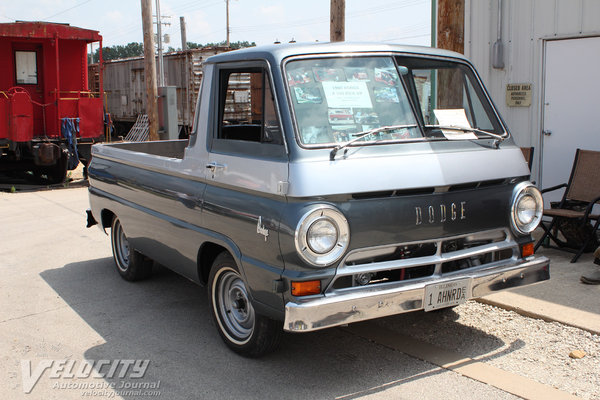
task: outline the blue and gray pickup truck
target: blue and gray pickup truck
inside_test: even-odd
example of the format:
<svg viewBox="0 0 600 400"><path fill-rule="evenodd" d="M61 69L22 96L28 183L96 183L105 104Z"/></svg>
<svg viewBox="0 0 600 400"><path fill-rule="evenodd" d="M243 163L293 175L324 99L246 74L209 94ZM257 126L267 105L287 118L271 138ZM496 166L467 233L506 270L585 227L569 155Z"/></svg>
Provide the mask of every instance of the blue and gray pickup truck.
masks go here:
<svg viewBox="0 0 600 400"><path fill-rule="evenodd" d="M430 311L452 306L496 291L549 279L549 259L534 255L532 233L541 220L543 203L540 192L529 180L530 171L470 62L457 53L422 47L374 44L326 43L256 47L213 56L206 61L190 140L95 145L89 170L91 207L87 224L110 228L115 265L123 278L134 281L150 276L153 260L208 288L209 306L219 333L230 349L247 356L259 356L276 348L283 331L305 332L417 310Z"/></svg>

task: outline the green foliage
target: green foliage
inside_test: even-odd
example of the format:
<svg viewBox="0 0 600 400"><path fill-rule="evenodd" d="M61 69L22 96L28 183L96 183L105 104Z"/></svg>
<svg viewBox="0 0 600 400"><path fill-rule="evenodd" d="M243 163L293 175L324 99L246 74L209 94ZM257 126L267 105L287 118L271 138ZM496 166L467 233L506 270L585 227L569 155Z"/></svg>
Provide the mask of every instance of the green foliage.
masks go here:
<svg viewBox="0 0 600 400"><path fill-rule="evenodd" d="M144 55L144 50L143 43L132 42L126 45L119 45L103 47L102 52L104 61L114 60L119 59L142 56ZM192 42L187 42L188 48L193 49L205 47L225 47L226 43L227 42L223 41L218 43L212 43L203 44ZM231 42L229 46L233 49L238 49L256 46L256 42L240 41L235 42ZM96 49L94 56L94 62L97 62L99 58L99 49ZM166 52L172 52L181 50L169 46ZM89 58L88 62L92 62Z"/></svg>
<svg viewBox="0 0 600 400"><path fill-rule="evenodd" d="M226 47L226 41L216 43L209 43L203 44L192 42L187 42L188 48L193 49L205 47ZM256 46L256 42L240 41L235 42L230 42L230 47L233 49L239 49L248 47L252 47Z"/></svg>
<svg viewBox="0 0 600 400"><path fill-rule="evenodd" d="M117 45L113 46L103 47L102 51L103 55L103 59L106 61L110 60L121 59L131 57L143 56L144 52L144 48L143 43L132 42L126 45ZM94 61L97 62L99 58L99 49L96 49L94 56Z"/></svg>

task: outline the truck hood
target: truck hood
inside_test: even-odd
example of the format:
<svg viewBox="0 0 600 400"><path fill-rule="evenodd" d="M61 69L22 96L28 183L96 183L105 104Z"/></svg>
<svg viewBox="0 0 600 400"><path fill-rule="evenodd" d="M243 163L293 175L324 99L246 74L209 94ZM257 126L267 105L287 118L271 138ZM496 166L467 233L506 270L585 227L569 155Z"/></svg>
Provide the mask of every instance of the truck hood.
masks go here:
<svg viewBox="0 0 600 400"><path fill-rule="evenodd" d="M336 160L308 161L290 162L288 197L308 197L396 190L416 189L427 187L438 187L465 183L503 179L513 177L528 176L530 172L518 146L498 149L483 149L479 151L436 152L362 158L351 155L346 158L339 156Z"/></svg>

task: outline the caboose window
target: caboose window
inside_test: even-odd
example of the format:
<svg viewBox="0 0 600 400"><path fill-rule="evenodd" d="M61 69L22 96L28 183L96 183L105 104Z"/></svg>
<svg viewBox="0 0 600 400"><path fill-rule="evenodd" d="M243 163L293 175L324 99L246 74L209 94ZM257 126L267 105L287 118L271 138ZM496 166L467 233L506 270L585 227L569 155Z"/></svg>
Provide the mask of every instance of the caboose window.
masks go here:
<svg viewBox="0 0 600 400"><path fill-rule="evenodd" d="M37 66L36 52L32 51L15 51L16 80L16 84L34 84L34 85L38 83Z"/></svg>

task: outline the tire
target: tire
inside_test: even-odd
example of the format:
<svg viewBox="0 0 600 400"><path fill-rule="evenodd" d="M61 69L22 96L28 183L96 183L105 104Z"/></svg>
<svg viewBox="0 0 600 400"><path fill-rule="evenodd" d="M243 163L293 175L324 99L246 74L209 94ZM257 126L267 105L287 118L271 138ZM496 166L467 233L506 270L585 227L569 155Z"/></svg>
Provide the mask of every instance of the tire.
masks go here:
<svg viewBox="0 0 600 400"><path fill-rule="evenodd" d="M152 272L152 261L145 257L130 246L119 219L115 215L111 225L111 242L113 254L113 258L118 272L122 278L128 281L138 281L149 277Z"/></svg>
<svg viewBox="0 0 600 400"><path fill-rule="evenodd" d="M47 166L35 166L32 171L34 177L36 182L40 184L60 184L64 182L66 178L67 172L67 159L62 152L60 158L57 160L55 165ZM42 177L45 176L46 178Z"/></svg>
<svg viewBox="0 0 600 400"><path fill-rule="evenodd" d="M223 252L217 256L210 271L208 292L209 302L211 313L221 337L227 346L236 353L246 357L260 357L277 349L283 333L281 323L256 313L249 298L247 289L234 260L228 252Z"/></svg>
<svg viewBox="0 0 600 400"><path fill-rule="evenodd" d="M66 155L61 152L61 156L54 166L46 168L44 172L47 176L48 180L51 184L59 184L64 182L66 178L67 173L67 169L68 159Z"/></svg>

